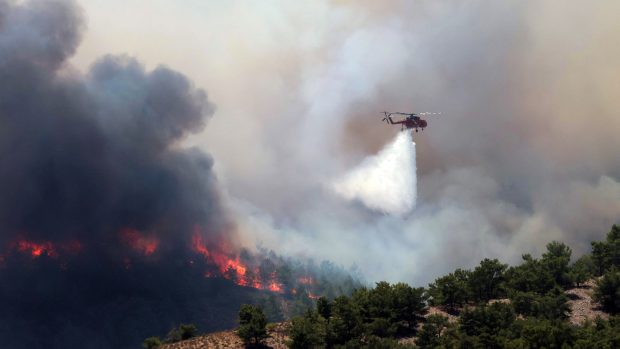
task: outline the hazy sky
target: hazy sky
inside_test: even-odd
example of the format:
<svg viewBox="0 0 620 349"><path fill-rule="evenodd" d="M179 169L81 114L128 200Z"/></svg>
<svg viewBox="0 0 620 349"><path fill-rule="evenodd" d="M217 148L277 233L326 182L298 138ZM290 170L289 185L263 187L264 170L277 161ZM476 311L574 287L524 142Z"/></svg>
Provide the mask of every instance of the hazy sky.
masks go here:
<svg viewBox="0 0 620 349"><path fill-rule="evenodd" d="M214 157L216 173L234 211L238 213L240 229L250 244L259 242L280 252L327 258L346 265L356 264L372 278L425 282L453 268L473 265L486 256L516 263L523 252L537 253L552 239L563 239L578 252L586 251L592 239L598 239L620 216L620 44L619 4L608 1L323 1L187 1L79 0L87 19L87 31L72 63L84 70L103 54L125 54L135 57L151 69L162 63L187 75L199 87L205 89L217 109L203 133L185 142L205 149ZM413 213L405 218L382 215L339 199L327 190L328 185L387 144L397 131L379 122L379 112L385 110L443 112L417 140L418 204Z"/></svg>

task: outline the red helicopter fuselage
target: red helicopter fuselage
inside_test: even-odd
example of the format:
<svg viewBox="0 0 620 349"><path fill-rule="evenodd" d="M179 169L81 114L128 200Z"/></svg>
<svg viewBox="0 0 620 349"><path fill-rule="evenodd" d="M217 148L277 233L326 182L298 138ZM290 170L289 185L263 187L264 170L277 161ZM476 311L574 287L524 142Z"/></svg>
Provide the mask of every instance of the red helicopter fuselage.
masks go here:
<svg viewBox="0 0 620 349"><path fill-rule="evenodd" d="M386 117L387 121L391 124L400 124L402 127L402 129L414 129L418 132L418 128L423 130L426 126L427 128L427 121L419 117L414 115L415 116L410 116L404 119L399 121L395 121L389 116Z"/></svg>

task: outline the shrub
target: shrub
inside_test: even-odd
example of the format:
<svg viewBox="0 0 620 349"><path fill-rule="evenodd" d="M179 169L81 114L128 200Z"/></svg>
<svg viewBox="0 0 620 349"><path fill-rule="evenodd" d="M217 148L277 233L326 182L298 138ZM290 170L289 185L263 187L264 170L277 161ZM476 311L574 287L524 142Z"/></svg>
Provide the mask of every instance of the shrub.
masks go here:
<svg viewBox="0 0 620 349"><path fill-rule="evenodd" d="M614 313L618 313L620 310L620 271L614 266L603 275L603 276L597 283L594 294L594 299L600 303L605 310Z"/></svg>
<svg viewBox="0 0 620 349"><path fill-rule="evenodd" d="M263 340L268 337L266 330L267 320L261 308L245 304L241 306L239 313L239 324L238 335L246 345L253 344L257 345L262 343Z"/></svg>
<svg viewBox="0 0 620 349"><path fill-rule="evenodd" d="M198 331L197 327L193 324L181 324L179 328L179 332L180 334L181 340L184 340L192 338L196 336Z"/></svg>
<svg viewBox="0 0 620 349"><path fill-rule="evenodd" d="M142 347L146 349L155 349L160 347L162 343L159 337L148 337L150 338L146 338L143 342Z"/></svg>
<svg viewBox="0 0 620 349"><path fill-rule="evenodd" d="M416 343L419 347L423 349L428 348L435 348L441 346L441 336L443 331L448 325L448 319L444 316L435 314L429 316L418 334L417 338Z"/></svg>
<svg viewBox="0 0 620 349"><path fill-rule="evenodd" d="M289 347L293 349L305 349L320 348L325 346L326 330L325 320L314 311L308 311L304 316L300 316L293 318L291 327L289 333L290 338Z"/></svg>

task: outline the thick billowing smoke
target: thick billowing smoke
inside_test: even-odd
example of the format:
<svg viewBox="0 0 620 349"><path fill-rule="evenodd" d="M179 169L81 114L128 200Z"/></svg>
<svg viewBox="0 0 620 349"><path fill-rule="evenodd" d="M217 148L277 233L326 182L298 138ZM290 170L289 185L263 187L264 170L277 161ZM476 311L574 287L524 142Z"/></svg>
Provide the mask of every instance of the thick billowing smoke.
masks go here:
<svg viewBox="0 0 620 349"><path fill-rule="evenodd" d="M245 238L271 247L357 265L373 279L403 280L421 285L457 267L471 267L485 257L497 257L506 262L518 262L522 253L540 253L546 243L557 238L572 246L576 255L589 249L589 241L600 238L620 216L620 125L619 46L610 44L619 40L620 24L614 16L620 5L614 2L516 1L322 1L307 3L259 2L205 9L204 32L211 33L208 40L191 39L187 41L213 54L188 69L210 76L210 92L218 96L218 111L224 117L213 120L202 142L213 152L230 194L236 198ZM428 118L429 126L417 140L418 199L413 213L405 218L381 215L344 202L323 184L342 178L367 156L377 154L398 130L379 122L382 110L405 112L437 111L443 115ZM240 23L233 31L216 31L231 22Z"/></svg>
<svg viewBox="0 0 620 349"><path fill-rule="evenodd" d="M339 195L348 200L358 200L370 209L390 214L404 215L410 212L415 205L416 195L415 143L413 143L409 132L401 132L392 143L388 145L376 155L367 157L360 165L332 184L333 190Z"/></svg>
<svg viewBox="0 0 620 349"><path fill-rule="evenodd" d="M186 77L163 66L148 73L137 61L127 57L106 56L96 62L85 77L65 64L68 57L73 54L80 39L82 20L70 1L32 2L21 6L3 6L3 21L0 33L0 118L1 125L0 150L4 164L0 173L0 225L2 243L6 243L18 233L32 239L62 240L85 239L102 244L102 251L120 229L127 227L155 235L163 240L177 241L195 225L207 225L217 232L223 228L224 220L219 206L211 158L195 149L184 150L174 145L187 134L200 131L213 110L204 91L195 89Z"/></svg>
<svg viewBox="0 0 620 349"><path fill-rule="evenodd" d="M193 234L199 229L203 239L232 239L230 225L221 206L210 156L197 149L185 149L177 144L188 134L201 131L214 109L205 92L194 87L185 76L163 66L147 72L136 60L123 56L106 56L95 62L86 74L77 73L67 62L79 43L83 28L81 11L70 1L40 1L17 3L0 0L0 193L0 345L4 348L115 348L136 347L144 337L164 333L179 321L191 321L218 327L233 325L223 314L236 312L238 301L249 298L222 280L205 280L202 270L189 268L187 261Z"/></svg>
<svg viewBox="0 0 620 349"><path fill-rule="evenodd" d="M193 76L218 100L218 117L191 142L206 146L217 160L216 170L224 183L245 243L259 242L280 252L326 258L345 264L355 264L373 279L404 280L420 285L454 268L474 266L484 257L497 257L507 262L517 262L523 252L538 253L549 240L560 239L571 245L577 253L588 250L590 240L599 238L620 217L619 100L620 46L611 44L619 40L618 2L552 1L340 1L284 2L276 0L256 2L150 3L146 9L129 1L82 1L91 25L77 60L83 68L102 52L129 52L147 60L165 62ZM110 82L108 91L126 91L112 95L92 91L97 84L97 69L83 78L62 64L77 42L74 17L62 18L64 12L48 10L49 17L32 19L0 0L2 123L9 109L20 115L42 107L31 100L38 95L49 107L42 120L10 119L24 134L0 130L2 157L14 162L17 151L37 147L53 155L71 147L21 141L19 137L30 140L40 123L76 110L90 111L76 115L98 115L95 127L86 116L78 120L92 126L94 136L79 128L65 127L59 145L80 136L91 142L143 128L151 133L150 124L102 122L97 107L104 98L138 112L141 90L121 79ZM429 127L417 139L418 196L415 210L405 217L379 214L343 200L324 184L342 178L367 157L378 153L398 132L379 120L383 110L407 112L436 111L444 114L428 120ZM87 186L103 193L85 202L87 208L102 198L119 203L113 187L94 181ZM42 211L32 210L20 220L2 212L7 226L27 228ZM18 182L2 185L19 204L18 177L12 167L3 166L0 172ZM76 197L71 187L38 195L26 184L20 195ZM107 143L99 147L69 150L86 152L96 165ZM52 223L71 207L56 203L47 220ZM55 175L57 166L49 165L45 171L23 171L48 178ZM109 229L83 230L75 228L63 234L103 234ZM130 203L120 217L132 217L141 207ZM94 221L106 216L90 209L83 219ZM36 52L25 68L19 65L25 52ZM149 210L162 209L162 200L147 200ZM66 110L58 100L82 101ZM175 136L176 132L165 132L143 141ZM160 183L148 175L140 184ZM175 145L162 153L178 155ZM59 93L61 98L42 98L49 93ZM118 218L117 228L131 218ZM25 75L25 81L6 78ZM135 184L130 189L138 191L145 187ZM19 144L5 147L8 139ZM120 25L109 26L111 17ZM34 230L22 233L43 234Z"/></svg>

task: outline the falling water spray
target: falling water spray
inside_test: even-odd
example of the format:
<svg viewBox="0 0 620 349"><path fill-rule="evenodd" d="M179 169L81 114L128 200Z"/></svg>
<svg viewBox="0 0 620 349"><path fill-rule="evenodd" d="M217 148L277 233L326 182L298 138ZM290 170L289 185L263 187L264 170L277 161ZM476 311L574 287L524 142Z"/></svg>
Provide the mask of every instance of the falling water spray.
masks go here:
<svg viewBox="0 0 620 349"><path fill-rule="evenodd" d="M415 208L417 192L416 159L415 145L409 132L401 132L394 140L383 148L378 154L365 158L362 163L332 184L333 190L339 195L347 200L360 202L370 209L388 214L405 215Z"/></svg>

